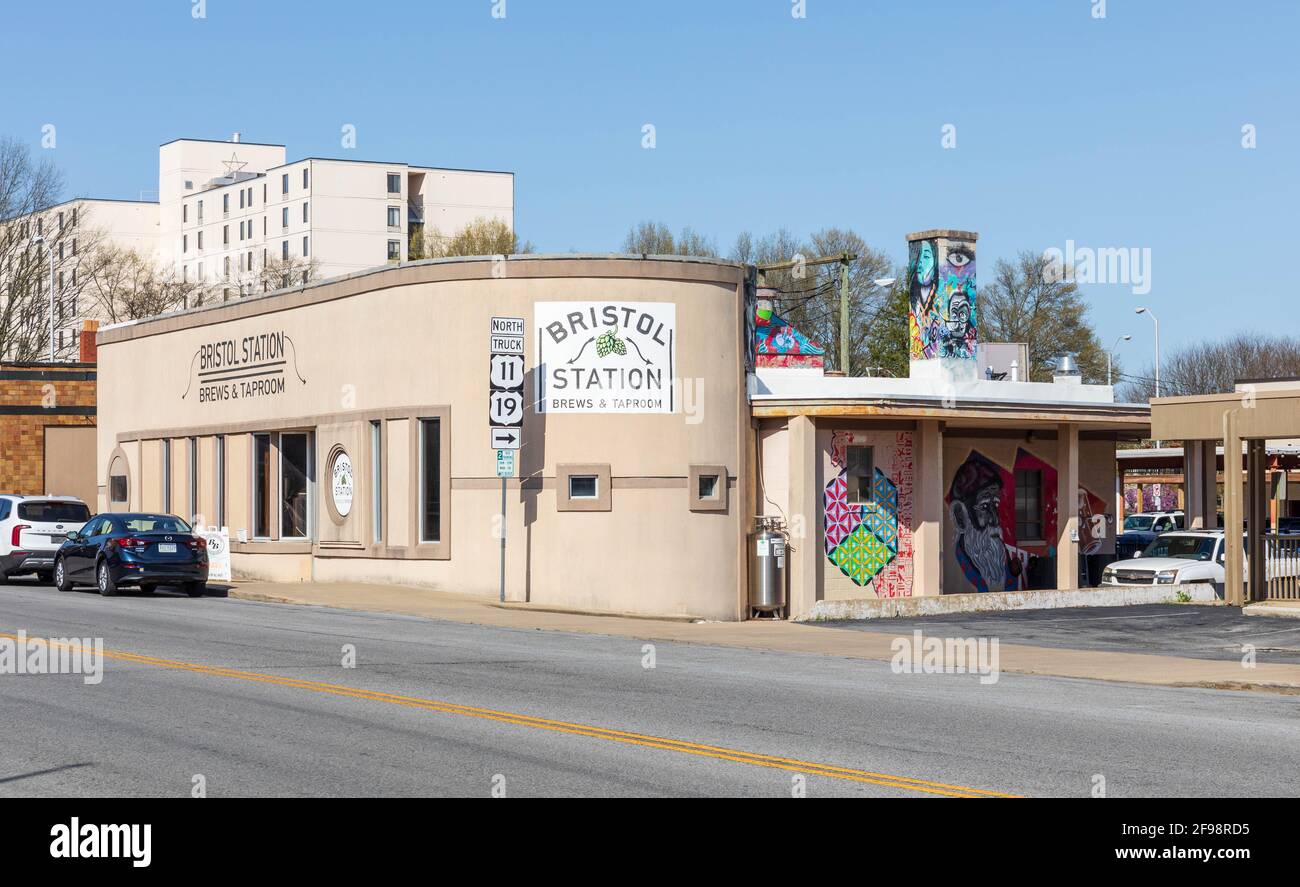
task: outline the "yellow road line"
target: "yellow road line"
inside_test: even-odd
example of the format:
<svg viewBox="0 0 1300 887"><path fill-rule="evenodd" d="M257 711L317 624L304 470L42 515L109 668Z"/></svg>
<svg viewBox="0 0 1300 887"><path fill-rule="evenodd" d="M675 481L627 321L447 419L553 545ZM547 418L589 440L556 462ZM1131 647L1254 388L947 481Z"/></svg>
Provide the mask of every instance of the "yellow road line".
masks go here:
<svg viewBox="0 0 1300 887"><path fill-rule="evenodd" d="M699 743L477 707L333 684L160 658L126 651L103 650L102 655L108 659L225 678L249 681L475 718L551 731L801 773L952 797L1018 797L1011 794L770 755ZM57 643L41 638L27 637L25 641L76 648L80 645ZM17 635L0 632L0 638L19 640Z"/></svg>

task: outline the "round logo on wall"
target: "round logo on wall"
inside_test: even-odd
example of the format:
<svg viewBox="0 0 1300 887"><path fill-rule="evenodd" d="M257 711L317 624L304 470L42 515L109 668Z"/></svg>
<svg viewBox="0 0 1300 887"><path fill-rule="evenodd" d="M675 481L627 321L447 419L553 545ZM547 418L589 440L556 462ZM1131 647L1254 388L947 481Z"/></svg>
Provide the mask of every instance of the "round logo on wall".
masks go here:
<svg viewBox="0 0 1300 887"><path fill-rule="evenodd" d="M337 513L342 517L346 517L349 513L353 499L354 487L354 479L352 463L347 453L340 450L335 456L330 469L332 502Z"/></svg>

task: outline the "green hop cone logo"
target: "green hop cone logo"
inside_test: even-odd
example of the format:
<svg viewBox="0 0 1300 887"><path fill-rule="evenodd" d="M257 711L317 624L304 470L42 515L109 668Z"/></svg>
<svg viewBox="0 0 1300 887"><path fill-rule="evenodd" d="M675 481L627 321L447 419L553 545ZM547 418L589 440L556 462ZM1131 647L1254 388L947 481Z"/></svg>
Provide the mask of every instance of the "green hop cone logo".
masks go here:
<svg viewBox="0 0 1300 887"><path fill-rule="evenodd" d="M604 333L597 338L596 343L597 356L603 358L613 353L624 357L627 353L627 349L625 343L617 337L612 330Z"/></svg>

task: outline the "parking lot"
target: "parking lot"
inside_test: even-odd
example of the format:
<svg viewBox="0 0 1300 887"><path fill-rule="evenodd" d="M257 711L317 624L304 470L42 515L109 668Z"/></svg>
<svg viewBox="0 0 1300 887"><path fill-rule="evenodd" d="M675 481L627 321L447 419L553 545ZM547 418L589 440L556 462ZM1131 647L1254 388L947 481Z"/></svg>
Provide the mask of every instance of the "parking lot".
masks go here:
<svg viewBox="0 0 1300 887"><path fill-rule="evenodd" d="M1232 607L1158 604L1126 607L1060 609L948 615L914 618L819 623L831 628L895 634L909 633L915 629L946 636L998 637L1000 643L1223 660L1241 659L1245 645L1253 645L1259 663L1300 664L1300 620L1241 616L1241 610Z"/></svg>

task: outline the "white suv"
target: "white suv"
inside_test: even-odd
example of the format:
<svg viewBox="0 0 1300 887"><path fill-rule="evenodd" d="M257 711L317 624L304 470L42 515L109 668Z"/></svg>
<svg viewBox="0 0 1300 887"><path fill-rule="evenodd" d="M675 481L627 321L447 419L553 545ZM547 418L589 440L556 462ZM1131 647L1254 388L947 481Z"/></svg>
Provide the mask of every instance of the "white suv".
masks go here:
<svg viewBox="0 0 1300 887"><path fill-rule="evenodd" d="M91 517L89 508L78 498L67 496L36 496L0 495L0 583L6 582L10 576L34 573L44 582L51 582L55 554L64 541L68 532L80 529Z"/></svg>

